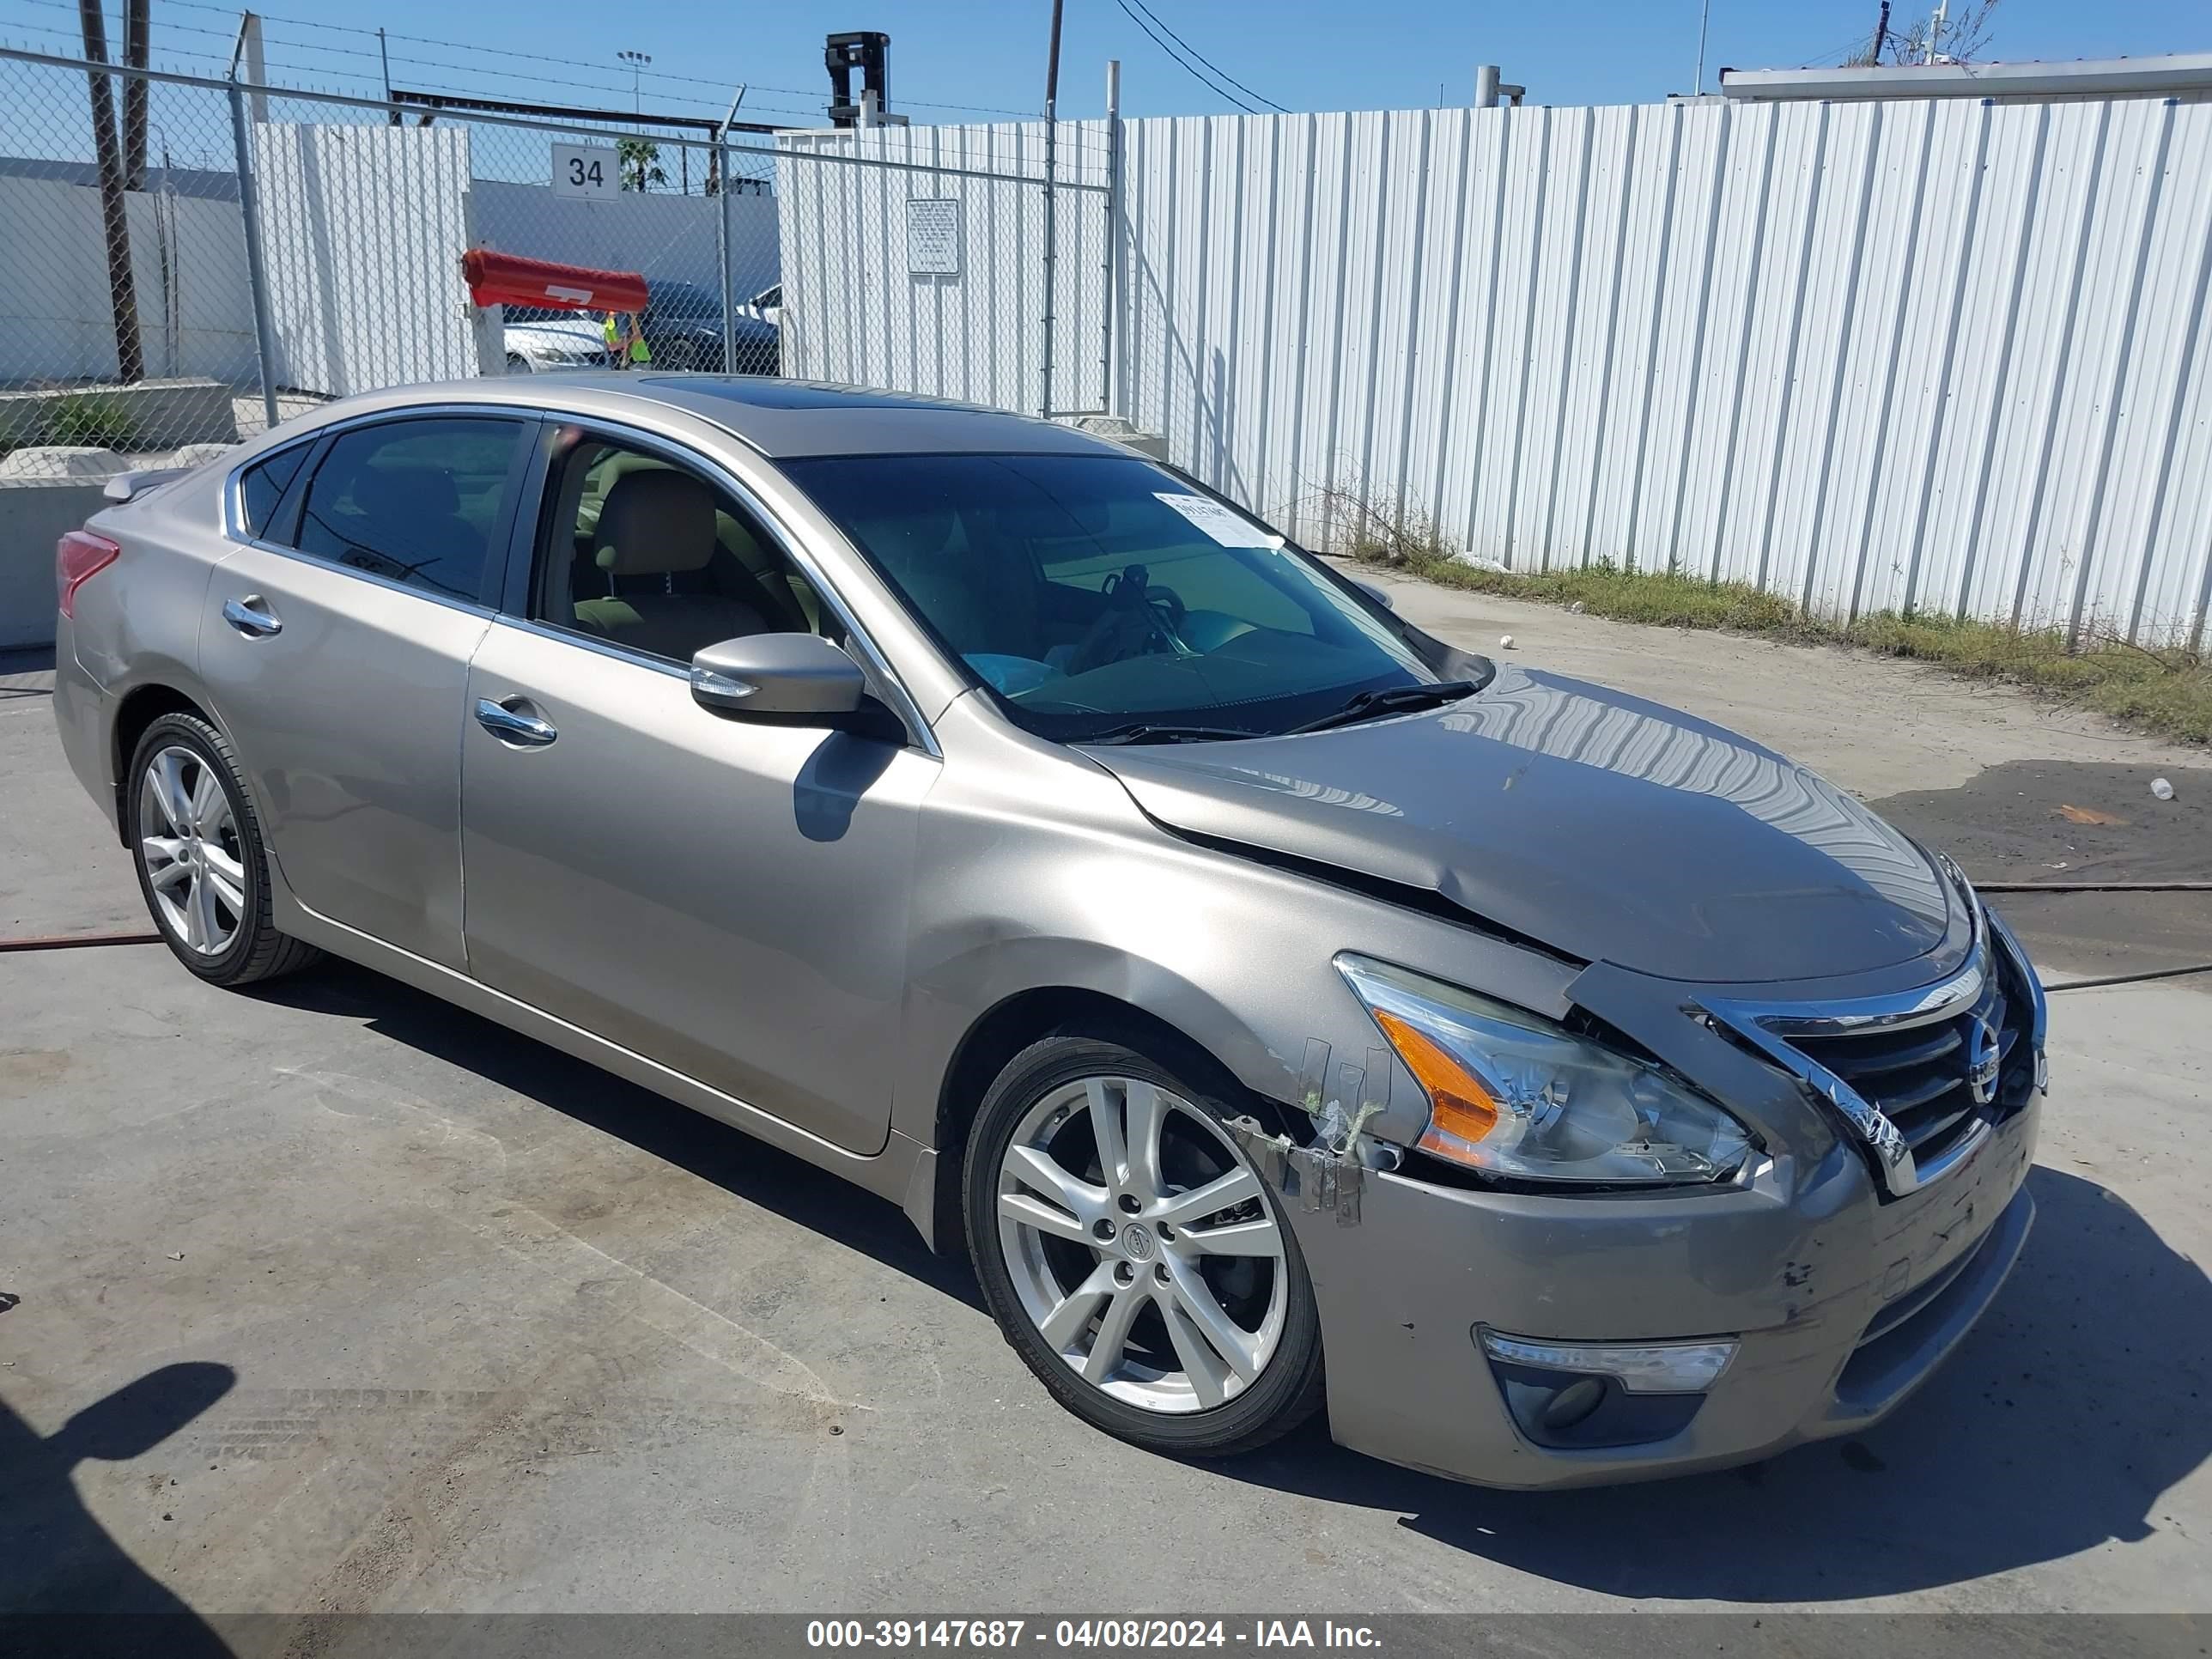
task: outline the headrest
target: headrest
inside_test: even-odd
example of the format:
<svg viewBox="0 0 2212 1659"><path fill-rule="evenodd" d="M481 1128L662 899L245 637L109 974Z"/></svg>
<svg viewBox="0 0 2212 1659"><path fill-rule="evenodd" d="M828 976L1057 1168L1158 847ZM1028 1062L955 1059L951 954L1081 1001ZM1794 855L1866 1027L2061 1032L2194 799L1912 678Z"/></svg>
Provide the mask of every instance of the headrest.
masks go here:
<svg viewBox="0 0 2212 1659"><path fill-rule="evenodd" d="M679 574L701 569L708 564L715 547L716 511L714 492L702 480L672 469L656 469L623 472L609 489L599 514L596 531L598 567L613 575Z"/></svg>
<svg viewBox="0 0 2212 1659"><path fill-rule="evenodd" d="M354 477L350 492L356 509L373 519L404 523L407 520L455 515L459 508L458 493L450 473L434 467L413 465L384 466L365 465Z"/></svg>

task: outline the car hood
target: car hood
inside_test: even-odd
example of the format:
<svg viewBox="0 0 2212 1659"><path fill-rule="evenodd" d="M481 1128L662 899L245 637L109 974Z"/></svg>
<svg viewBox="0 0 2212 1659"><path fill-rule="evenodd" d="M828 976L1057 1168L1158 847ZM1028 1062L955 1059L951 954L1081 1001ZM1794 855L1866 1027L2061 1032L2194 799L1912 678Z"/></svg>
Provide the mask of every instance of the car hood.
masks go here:
<svg viewBox="0 0 2212 1659"><path fill-rule="evenodd" d="M1177 745L1093 747L1084 751L1115 774L1147 815L1173 830L1433 891L1471 915L1577 957L1669 978L1713 982L1769 981L1873 972L1929 953L1945 939L1952 899L1947 883L1917 845L1819 776L1747 738L1684 714L1601 688L1544 673L1503 667L1485 691L1442 709L1301 736Z"/></svg>

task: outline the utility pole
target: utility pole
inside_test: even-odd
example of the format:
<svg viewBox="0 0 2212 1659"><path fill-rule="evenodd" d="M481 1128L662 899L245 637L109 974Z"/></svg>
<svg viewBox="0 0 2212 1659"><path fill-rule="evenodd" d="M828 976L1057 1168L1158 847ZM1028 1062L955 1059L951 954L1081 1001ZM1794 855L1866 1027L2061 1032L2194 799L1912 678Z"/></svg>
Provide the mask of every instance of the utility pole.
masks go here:
<svg viewBox="0 0 2212 1659"><path fill-rule="evenodd" d="M1947 16L1947 0L1939 0L1929 21L1923 58L1924 64L1931 65L1935 64L1938 56L1938 45Z"/></svg>
<svg viewBox="0 0 2212 1659"><path fill-rule="evenodd" d="M385 100L388 106L392 102L388 52L385 29L380 26L377 33ZM402 125L402 116L396 106L389 112L389 124L395 127Z"/></svg>
<svg viewBox="0 0 2212 1659"><path fill-rule="evenodd" d="M1054 399L1054 362L1055 318L1056 239L1055 203L1056 91L1061 37L1063 0L1053 0L1044 109L1045 124L1042 264L1045 285L1042 392L1042 416L1050 417Z"/></svg>
<svg viewBox="0 0 2212 1659"><path fill-rule="evenodd" d="M1114 370L1115 338L1119 278L1121 203L1120 60L1108 60L1106 81L1107 193L1103 289L1101 363L1102 383L1101 409L1109 415L1120 412Z"/></svg>
<svg viewBox="0 0 2212 1659"><path fill-rule="evenodd" d="M149 83L143 75L126 78L123 89L123 136L125 188L128 191L143 191L147 163L147 134ZM128 66L145 70L150 64L149 0L125 0L124 62Z"/></svg>
<svg viewBox="0 0 2212 1659"><path fill-rule="evenodd" d="M1693 95L1701 95L1703 69L1705 58L1710 9L1710 0L1704 0L1700 11L1700 21L1695 76L1693 87Z"/></svg>
<svg viewBox="0 0 2212 1659"><path fill-rule="evenodd" d="M114 104L108 75L97 70L88 72L94 145L103 218L118 380L128 384L143 380L144 369L130 249L123 162L116 132ZM101 65L109 62L101 0L78 0L85 58Z"/></svg>
<svg viewBox="0 0 2212 1659"><path fill-rule="evenodd" d="M1891 0L1881 0L1871 52L1869 60L1869 65L1878 67L1886 45L1891 14Z"/></svg>

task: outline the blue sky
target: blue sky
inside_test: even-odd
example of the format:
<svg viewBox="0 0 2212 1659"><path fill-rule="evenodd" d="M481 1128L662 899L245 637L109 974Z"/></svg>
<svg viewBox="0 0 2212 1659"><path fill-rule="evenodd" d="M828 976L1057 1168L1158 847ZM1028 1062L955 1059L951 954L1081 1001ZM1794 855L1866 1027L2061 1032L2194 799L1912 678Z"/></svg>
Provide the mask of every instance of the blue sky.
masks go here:
<svg viewBox="0 0 2212 1659"><path fill-rule="evenodd" d="M543 0L269 0L271 79L347 90L374 89L374 26L397 35L538 55L546 61L394 39L394 81L498 91L520 100L629 103L629 75L614 58L624 46L653 54L645 103L683 113L713 109L723 80L753 82L749 101L770 119L816 120L827 88L820 57L824 32L865 26L892 36L891 104L921 120L962 118L924 103L1034 111L1042 97L1049 0L778 0L777 4L699 4L696 0L626 0L619 7L549 5ZM1540 103L1647 101L1690 88L1697 50L1698 0L1596 0L1511 6L1441 0L1146 0L1165 25L1261 95L1295 110L1397 107L1468 100L1476 61L1495 60ZM2063 58L2212 50L2212 6L2204 0L2143 0L2085 6L2077 0L2000 0L1990 56ZM1232 108L1149 40L1115 0L1067 0L1060 107L1071 117L1100 112L1105 59L1122 59L1125 114L1213 112ZM1708 70L1833 61L1870 31L1877 7L1869 0L1712 0ZM204 0L153 0L158 62L217 73L235 12ZM0 40L53 50L74 35L76 0L0 0ZM1900 20L1922 9L1901 0Z"/></svg>

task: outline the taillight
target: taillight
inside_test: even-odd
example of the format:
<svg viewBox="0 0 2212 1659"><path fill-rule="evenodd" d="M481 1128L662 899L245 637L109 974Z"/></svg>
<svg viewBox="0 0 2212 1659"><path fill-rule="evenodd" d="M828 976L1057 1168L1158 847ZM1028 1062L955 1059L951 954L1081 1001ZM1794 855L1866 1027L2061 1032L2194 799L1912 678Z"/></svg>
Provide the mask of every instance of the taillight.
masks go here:
<svg viewBox="0 0 2212 1659"><path fill-rule="evenodd" d="M75 597L78 589L89 579L118 558L121 549L114 541L80 528L65 533L58 541L56 552L56 577L60 615L73 619Z"/></svg>

